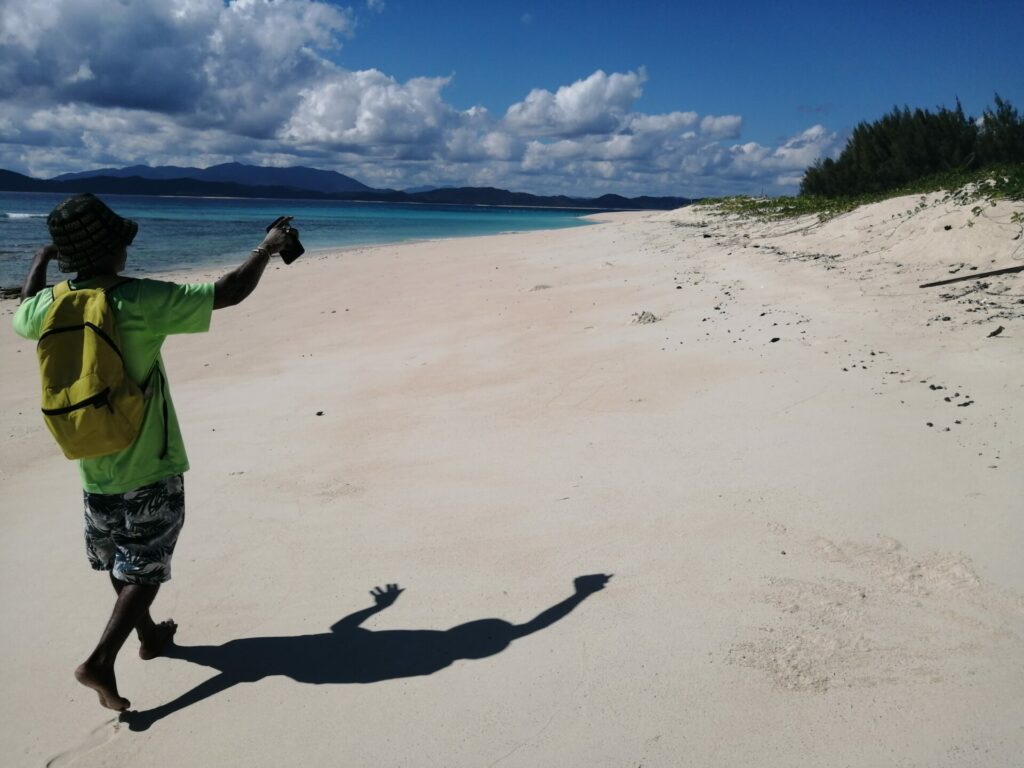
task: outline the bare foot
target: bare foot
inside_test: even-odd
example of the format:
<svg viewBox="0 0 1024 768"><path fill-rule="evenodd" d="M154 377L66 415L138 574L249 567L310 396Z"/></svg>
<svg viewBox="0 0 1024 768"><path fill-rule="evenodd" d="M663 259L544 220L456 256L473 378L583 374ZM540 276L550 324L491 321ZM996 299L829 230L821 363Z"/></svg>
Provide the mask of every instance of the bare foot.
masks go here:
<svg viewBox="0 0 1024 768"><path fill-rule="evenodd" d="M84 663L75 670L75 677L81 684L96 691L102 706L117 711L127 711L130 707L130 702L118 694L116 680L112 669L108 670L89 666L88 663Z"/></svg>
<svg viewBox="0 0 1024 768"><path fill-rule="evenodd" d="M177 629L177 624L172 620L167 620L155 625L152 631L142 642L139 651L139 656L144 660L149 660L162 655L165 648L171 641Z"/></svg>

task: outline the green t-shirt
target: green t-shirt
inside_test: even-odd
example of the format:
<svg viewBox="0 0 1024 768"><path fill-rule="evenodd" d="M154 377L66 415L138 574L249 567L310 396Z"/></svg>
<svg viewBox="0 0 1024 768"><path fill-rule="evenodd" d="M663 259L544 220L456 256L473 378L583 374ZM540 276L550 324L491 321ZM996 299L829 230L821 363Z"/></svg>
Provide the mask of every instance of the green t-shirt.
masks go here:
<svg viewBox="0 0 1024 768"><path fill-rule="evenodd" d="M186 471L188 461L160 353L165 338L170 334L204 332L209 329L213 307L214 283L184 285L146 279L134 280L112 290L107 297L114 309L127 375L145 389L146 403L144 418L139 435L132 445L117 453L78 461L83 488L89 492L107 494L122 493ZM24 338L38 340L47 311L53 302L52 290L45 289L21 304L16 311L13 322L15 331ZM81 281L72 287L90 287L92 281Z"/></svg>

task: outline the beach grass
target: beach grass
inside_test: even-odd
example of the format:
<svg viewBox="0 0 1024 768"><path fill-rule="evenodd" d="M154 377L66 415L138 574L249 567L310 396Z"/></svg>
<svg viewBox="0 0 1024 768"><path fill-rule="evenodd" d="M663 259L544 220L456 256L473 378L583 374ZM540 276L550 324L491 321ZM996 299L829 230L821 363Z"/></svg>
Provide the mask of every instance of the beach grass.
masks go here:
<svg viewBox="0 0 1024 768"><path fill-rule="evenodd" d="M1024 164L991 167L979 170L947 172L923 178L899 188L883 192L844 197L825 197L808 195L773 197L734 196L704 199L695 205L707 206L714 205L723 213L764 221L778 220L816 214L822 222L865 205L911 194L926 194L945 191L948 199L961 204L991 202L999 199L1024 200Z"/></svg>

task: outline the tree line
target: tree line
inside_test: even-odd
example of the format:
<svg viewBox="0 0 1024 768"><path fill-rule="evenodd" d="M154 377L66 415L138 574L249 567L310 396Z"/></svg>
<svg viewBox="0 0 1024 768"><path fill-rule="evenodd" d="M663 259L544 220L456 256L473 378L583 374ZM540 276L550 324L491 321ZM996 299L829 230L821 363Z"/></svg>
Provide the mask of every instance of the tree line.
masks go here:
<svg viewBox="0 0 1024 768"><path fill-rule="evenodd" d="M993 107L985 109L980 119L966 116L958 100L955 109L942 108L935 112L923 109L895 108L879 120L859 123L839 157L820 159L805 171L799 193L804 196L845 197L890 191L925 177L948 172L980 170L992 166L1024 164L1024 120L1014 107L996 94Z"/></svg>

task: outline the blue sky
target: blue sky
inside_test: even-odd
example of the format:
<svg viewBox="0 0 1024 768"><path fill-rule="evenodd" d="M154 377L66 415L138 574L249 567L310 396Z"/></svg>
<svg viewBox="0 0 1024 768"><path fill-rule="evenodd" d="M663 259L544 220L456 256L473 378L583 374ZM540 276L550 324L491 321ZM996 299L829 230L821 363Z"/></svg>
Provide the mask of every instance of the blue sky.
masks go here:
<svg viewBox="0 0 1024 768"><path fill-rule="evenodd" d="M636 108L649 114L691 109L703 114L741 113L748 127L743 136L766 142L786 137L806 127L807 114L828 116L849 125L879 116L895 104L917 106L951 105L958 94L966 109L976 113L991 103L994 90L1024 108L1024 2L918 2L914 0L819 2L556 2L553 7L465 2L428 3L388 0L387 13L361 17L355 35L337 58L345 67L378 67L401 79L426 74L456 77L447 90L449 100L465 109L478 103L497 111L516 101L533 88L555 89L596 71L624 72L646 67L649 78Z"/></svg>
<svg viewBox="0 0 1024 768"><path fill-rule="evenodd" d="M0 166L45 177L69 170L134 163L204 165L227 161L334 168L375 186L405 187L422 184L491 185L541 193L706 195L736 192L792 192L808 162L839 151L856 122L875 119L895 105L952 106L956 97L975 116L999 94L1024 110L1023 2L721 2L557 2L549 4L388 0L348 3L307 0L49 0L5 0L0 15Z"/></svg>

